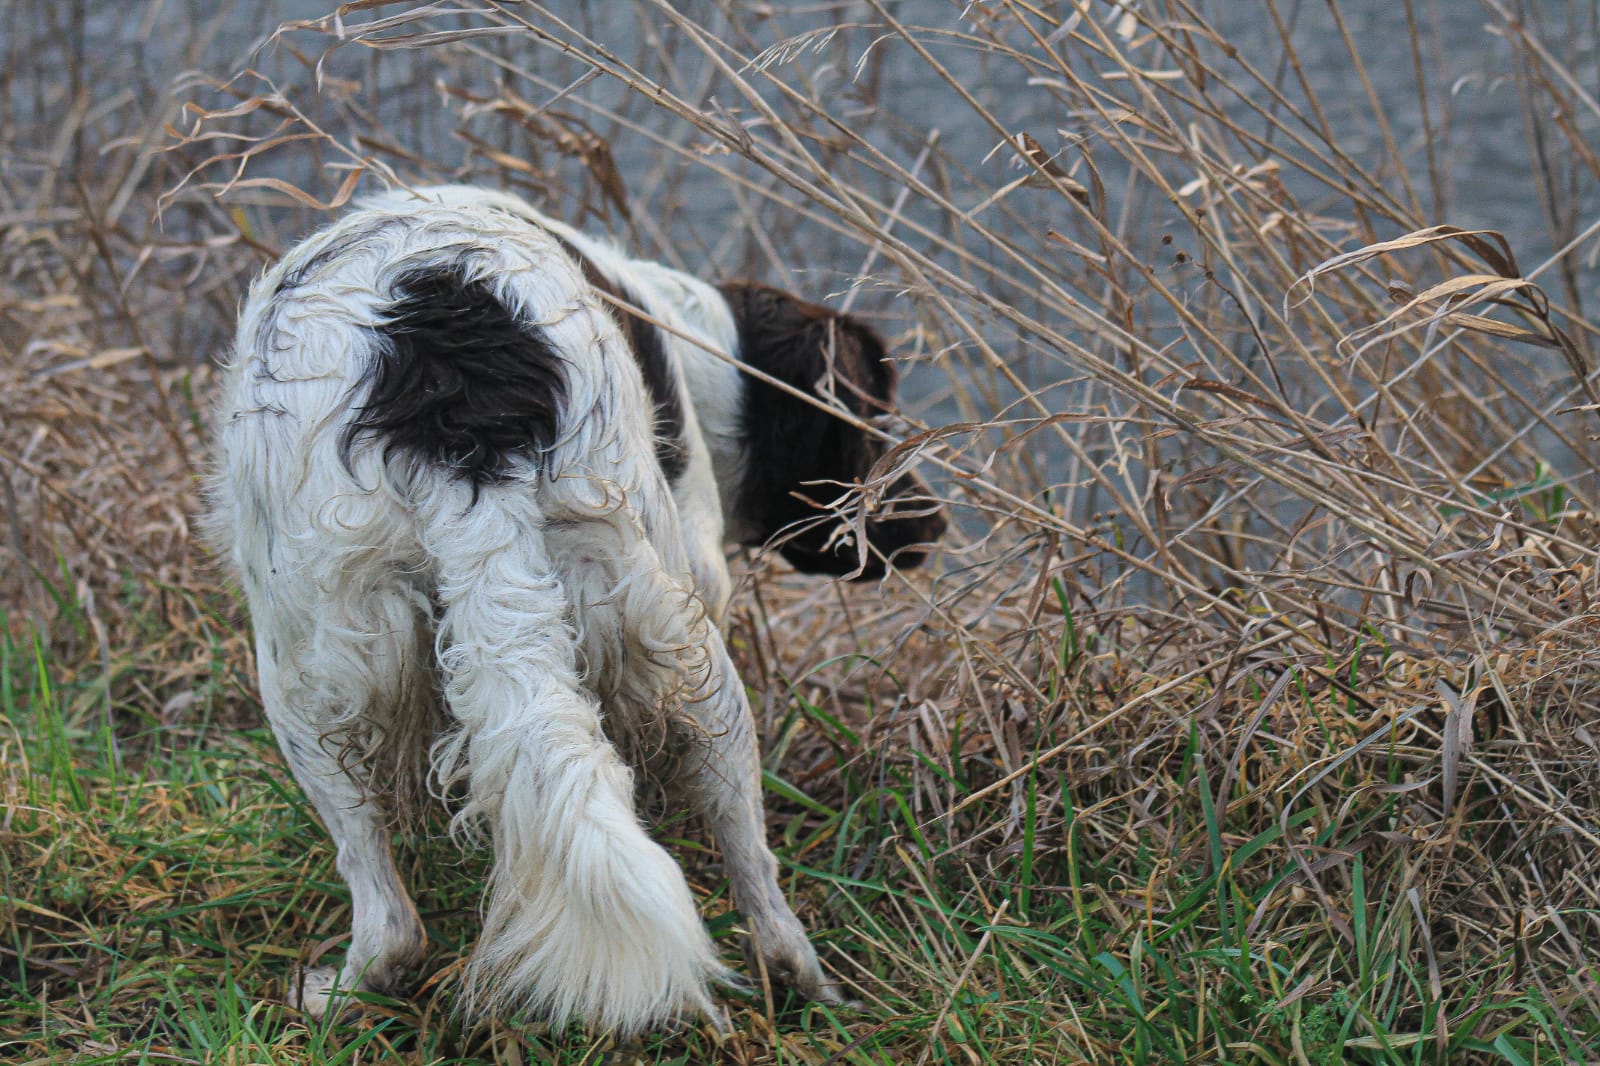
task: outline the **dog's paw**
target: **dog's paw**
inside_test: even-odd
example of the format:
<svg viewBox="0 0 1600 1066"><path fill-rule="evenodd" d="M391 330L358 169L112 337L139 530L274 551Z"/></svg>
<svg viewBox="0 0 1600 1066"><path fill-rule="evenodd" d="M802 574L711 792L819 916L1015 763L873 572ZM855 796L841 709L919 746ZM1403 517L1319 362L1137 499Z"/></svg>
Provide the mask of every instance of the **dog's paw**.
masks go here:
<svg viewBox="0 0 1600 1066"><path fill-rule="evenodd" d="M788 989L792 994L802 997L807 1001L833 1006L847 1005L847 999L841 992L838 985L824 974L813 955L807 960L796 960L796 964L780 970L774 981L777 986Z"/></svg>
<svg viewBox="0 0 1600 1066"><path fill-rule="evenodd" d="M763 929L753 929L747 945L747 958L752 975L759 979L763 972L773 990L786 990L806 1000L838 1006L845 1002L836 985L826 977L818 961L814 950L798 921L791 918L770 923Z"/></svg>
<svg viewBox="0 0 1600 1066"><path fill-rule="evenodd" d="M329 1015L330 1009L336 1014L339 1008L348 998L350 989L337 988L340 969L336 966L298 968L291 977L290 1004L312 1020L321 1021Z"/></svg>

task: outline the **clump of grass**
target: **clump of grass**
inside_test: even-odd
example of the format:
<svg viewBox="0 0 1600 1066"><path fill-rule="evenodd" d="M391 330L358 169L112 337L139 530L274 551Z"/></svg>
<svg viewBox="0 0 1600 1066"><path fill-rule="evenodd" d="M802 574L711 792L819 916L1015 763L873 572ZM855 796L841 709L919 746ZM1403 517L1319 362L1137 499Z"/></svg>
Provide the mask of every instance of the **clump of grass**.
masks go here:
<svg viewBox="0 0 1600 1066"><path fill-rule="evenodd" d="M665 1033L626 1054L659 1062L1547 1062L1600 1058L1596 960L1600 774L1594 737L1595 407L1584 261L1592 251L1595 106L1583 87L1585 4L1548 4L1520 21L1495 0L1480 6L1530 134L1526 194L1546 205L1547 233L1484 232L1497 207L1452 184L1450 155L1473 130L1439 26L1455 6L1409 2L1390 17L1418 101L1412 138L1383 104L1351 5L1096 5L716 7L696 17L646 0L571 17L538 4L346 9L283 28L277 48L166 93L87 79L96 26L66 7L12 39L0 149L1 540L0 749L0 1042L19 1061L592 1062L608 1052L583 1034L499 1021L464 1032L448 1015L460 960L471 944L481 867L426 832L401 843L437 949L417 992L335 1026L310 1026L282 1005L294 963L339 950L347 903L329 848L258 721L244 618L189 539L209 365L249 273L356 190L390 181L473 180L510 188L704 275L755 274L853 307L889 332L908 369L909 412L884 426L902 460L937 478L960 523L937 566L863 591L807 582L750 559L730 631L765 734L771 832L803 920L859 1006L837 1010L736 999L733 1034ZM736 931L713 850L691 823L663 821L731 958Z"/></svg>

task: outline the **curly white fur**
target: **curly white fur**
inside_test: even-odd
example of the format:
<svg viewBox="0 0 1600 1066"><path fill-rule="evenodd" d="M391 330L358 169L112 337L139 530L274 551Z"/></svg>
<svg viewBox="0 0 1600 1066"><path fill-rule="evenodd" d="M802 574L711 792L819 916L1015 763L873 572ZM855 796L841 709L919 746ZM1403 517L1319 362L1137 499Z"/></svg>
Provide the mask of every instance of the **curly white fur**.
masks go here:
<svg viewBox="0 0 1600 1066"><path fill-rule="evenodd" d="M424 951L424 931L390 856L387 810L408 755L431 741L439 693L449 717L431 752L437 786L465 797L456 822L485 829L495 853L481 936L470 963L465 1008L475 1012L525 1011L631 1034L692 1013L715 1015L707 983L726 977L679 869L639 824L632 775L605 733L662 727L667 747L701 753L682 761L682 794L707 817L725 853L735 895L766 969L815 997L829 994L816 958L776 882L776 864L765 843L751 714L717 628L728 600L722 499L737 470L737 370L683 339L665 339L686 409L687 468L671 487L654 459L649 400L613 313L555 238L559 236L639 296L650 314L715 350L733 349L734 323L719 293L694 278L627 258L497 193L450 187L380 196L297 247L254 285L244 307L220 402L210 533L236 569L253 615L264 708L292 770L332 834L354 907L352 938L342 968L310 975L302 995L306 1010L321 1015L339 990L392 988ZM435 468L386 460L381 441L359 437L341 454L340 435L362 409L398 277L444 266L491 286L496 299L561 352L566 385L559 436L546 454L521 460L507 478L476 488Z"/></svg>

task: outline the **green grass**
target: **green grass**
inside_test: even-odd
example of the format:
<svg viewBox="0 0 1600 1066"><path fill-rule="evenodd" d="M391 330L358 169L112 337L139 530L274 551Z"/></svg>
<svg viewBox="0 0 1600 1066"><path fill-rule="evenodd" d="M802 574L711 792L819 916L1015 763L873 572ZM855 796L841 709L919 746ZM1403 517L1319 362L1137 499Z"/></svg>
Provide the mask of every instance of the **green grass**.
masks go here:
<svg viewBox="0 0 1600 1066"><path fill-rule="evenodd" d="M1405 747L1377 743L1330 769L1325 791L1262 818L1287 795L1251 787L1247 768L1219 795L1225 761L1194 710L1174 703L1166 731L1147 746L1065 752L949 817L928 804L937 795L947 812L1003 776L994 751L952 735L948 749L871 750L851 723L807 700L798 680L780 729L831 760L814 795L769 772L769 810L786 882L825 960L859 999L846 1009L769 1005L760 993L730 997L735 1032L720 1037L703 1027L652 1037L622 1056L644 1062L1032 1063L1579 1061L1600 1052L1600 1025L1579 1026L1523 965L1532 944L1459 945L1481 956L1443 988L1415 896L1416 849L1405 847ZM282 1004L293 967L319 953L337 957L349 910L328 842L240 694L238 666L218 657L181 729L161 723L119 694L105 716L105 675L52 660L39 641L7 639L0 649L5 815L0 851L0 1059L23 1062L360 1063L594 1062L607 1052L580 1031L495 1022L464 1031L449 1013L459 960L471 946L483 856L461 854L435 830L401 839L402 865L425 915L434 950L412 998L374 1001L336 1024L313 1025ZM694 827L674 818L663 829L701 892L713 932L735 963L738 936L712 854ZM1345 693L1298 684L1296 712L1332 754L1355 740ZM1116 762L1165 790L1158 809L1113 806ZM1284 845L1286 836L1311 856L1332 857L1315 890ZM1264 768L1301 757L1278 744L1254 752ZM1066 769L1076 759L1105 760L1099 772ZM1032 755L1054 745L1043 731Z"/></svg>

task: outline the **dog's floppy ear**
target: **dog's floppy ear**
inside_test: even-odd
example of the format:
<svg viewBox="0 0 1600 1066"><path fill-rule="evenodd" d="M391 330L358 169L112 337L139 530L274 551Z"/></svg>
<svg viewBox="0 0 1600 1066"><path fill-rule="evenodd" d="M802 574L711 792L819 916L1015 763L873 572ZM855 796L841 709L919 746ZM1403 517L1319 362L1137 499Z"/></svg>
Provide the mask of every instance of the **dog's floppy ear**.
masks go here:
<svg viewBox="0 0 1600 1066"><path fill-rule="evenodd" d="M879 575L883 566L870 556L863 561L863 547L839 540L840 522L817 505L833 501L852 485L864 481L886 450L882 441L831 412L764 381L747 379L742 429L747 456L743 481L735 494L741 518L759 544L783 531L782 553L797 569L813 573ZM872 418L891 411L898 375L880 335L866 323L766 285L740 281L720 287L738 326L740 360L797 390L840 405L859 418ZM920 521L906 518L868 523L869 538L882 555L938 537L945 525L937 509L923 509ZM887 495L926 495L926 487L908 476ZM905 565L915 565L921 555L907 552Z"/></svg>
<svg viewBox="0 0 1600 1066"><path fill-rule="evenodd" d="M881 336L865 322L769 286L752 282L734 282L720 286L738 325L741 361L799 390L837 396L849 410L865 417L889 410L898 376ZM791 397L795 404L808 406Z"/></svg>
<svg viewBox="0 0 1600 1066"><path fill-rule="evenodd" d="M846 314L835 314L832 318L833 329L832 344L824 346L824 357L832 356L832 366L839 383L834 390L855 412L868 418L891 411L898 382L898 370L888 356L887 347L881 335L867 323ZM847 388L853 394L848 397L843 394Z"/></svg>

